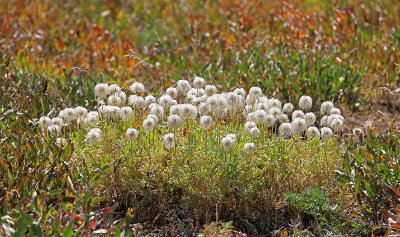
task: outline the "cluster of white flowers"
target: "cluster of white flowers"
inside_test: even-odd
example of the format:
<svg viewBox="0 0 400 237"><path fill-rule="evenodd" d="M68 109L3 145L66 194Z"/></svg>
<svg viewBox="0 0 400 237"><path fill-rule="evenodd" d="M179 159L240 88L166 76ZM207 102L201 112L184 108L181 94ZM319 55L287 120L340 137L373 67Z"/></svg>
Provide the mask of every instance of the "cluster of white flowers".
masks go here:
<svg viewBox="0 0 400 237"><path fill-rule="evenodd" d="M318 138L331 139L335 132L343 131L344 118L331 101L322 102L319 113L320 119L317 123L317 115L312 112L313 102L310 96L303 96L298 100L298 109L291 103L283 103L276 98L267 98L259 87L251 87L248 92L242 88L237 88L230 92L219 92L215 85L206 85L204 78L195 77L191 84L188 80L180 80L173 86L168 88L158 98L146 92L143 84L139 82L134 82L125 93L117 84L108 85L103 83L95 85L94 92L98 102L97 110L88 112L86 108L79 106L75 108L67 108L59 112L58 117L51 118L44 116L40 118L38 124L42 131L52 136L59 137L62 133L63 127L75 123L79 129L87 127L91 128L86 137L87 141L96 142L101 140L101 132L95 128L99 120L120 120L128 122L134 119L141 121L141 126L146 134L152 132L157 124L168 127L173 130L178 130L182 128L183 122L189 120L194 121L198 119L200 127L205 130L210 130L216 122L240 121L245 120L244 127L245 133L255 139L266 130L273 131L286 139L296 135L314 139ZM235 144L237 137L231 134L221 139L221 146L228 152ZM134 140L138 138L140 131L139 127L135 128L128 128L125 135L127 140ZM164 136L164 144L167 149L175 146L177 138L172 133ZM248 143L242 149L249 154L256 149L254 143Z"/></svg>

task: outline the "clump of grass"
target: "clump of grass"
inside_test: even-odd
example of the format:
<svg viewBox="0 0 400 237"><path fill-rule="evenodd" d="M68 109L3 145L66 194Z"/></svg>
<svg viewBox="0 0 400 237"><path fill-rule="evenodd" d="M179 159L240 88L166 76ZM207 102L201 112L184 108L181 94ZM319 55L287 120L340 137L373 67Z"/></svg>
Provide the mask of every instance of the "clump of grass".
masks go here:
<svg viewBox="0 0 400 237"><path fill-rule="evenodd" d="M192 85L186 80L178 81L176 87L169 88L158 99L146 93L143 84L136 82L130 87L130 91L124 91L117 85L98 84L94 89L98 105L95 111L88 111L85 107L67 108L61 111L57 119L44 117L38 121L44 137L57 137L57 143L63 144L67 136L71 139L75 149L70 162L76 173L80 173L109 165L107 174L100 177L96 187L96 192L105 194L103 202L110 203L117 201L135 209L149 208L151 212L145 214L150 217L164 210L174 202L194 210L199 210L199 218L206 223L217 216L224 218L234 213L246 212L253 200L262 201L268 210L278 207L283 194L288 191L299 192L311 186L321 187L329 192L332 184L334 171L340 164L340 145L335 137L343 128L344 118L331 102L326 102L316 114L312 113L313 104L311 97L305 96L300 98L298 111L291 103L283 105L279 100L265 97L259 87L252 87L247 94L245 90L239 88L231 92L218 92L215 87L206 86L203 78L196 77ZM212 208L219 204L218 212L214 213ZM317 114L321 121L317 125Z"/></svg>

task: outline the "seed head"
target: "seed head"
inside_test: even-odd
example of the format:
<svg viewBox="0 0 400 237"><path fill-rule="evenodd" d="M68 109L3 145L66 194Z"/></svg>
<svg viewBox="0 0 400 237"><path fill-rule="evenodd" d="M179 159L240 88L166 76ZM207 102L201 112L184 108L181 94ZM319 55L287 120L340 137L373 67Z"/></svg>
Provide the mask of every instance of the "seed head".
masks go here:
<svg viewBox="0 0 400 237"><path fill-rule="evenodd" d="M312 105L312 100L310 96L301 96L299 100L299 107L303 110L307 111L311 109Z"/></svg>
<svg viewBox="0 0 400 237"><path fill-rule="evenodd" d="M52 125L52 121L49 117L45 116L42 116L39 120L39 127L40 127L42 131L46 131L49 126Z"/></svg>
<svg viewBox="0 0 400 237"><path fill-rule="evenodd" d="M243 151L247 154L252 154L256 152L256 145L253 143L246 143L243 147Z"/></svg>
<svg viewBox="0 0 400 237"><path fill-rule="evenodd" d="M126 135L127 140L136 140L138 137L139 132L136 129L132 128L128 128L125 135Z"/></svg>
<svg viewBox="0 0 400 237"><path fill-rule="evenodd" d="M167 118L168 126L173 129L179 129L182 124L183 120L179 115L178 115L172 114L174 115L171 115Z"/></svg>
<svg viewBox="0 0 400 237"><path fill-rule="evenodd" d="M319 140L320 136L320 133L318 129L319 128L317 128L313 126L312 126L308 128L307 127L306 134L307 138L311 139L314 138L318 138Z"/></svg>
<svg viewBox="0 0 400 237"><path fill-rule="evenodd" d="M167 149L171 149L171 148L175 147L176 141L175 135L173 133L169 133L169 134L164 135L163 139L165 148Z"/></svg>
<svg viewBox="0 0 400 237"><path fill-rule="evenodd" d="M334 108L334 106L332 102L330 101L326 101L322 103L321 106L320 111L321 115L327 115L331 112L329 111Z"/></svg>
<svg viewBox="0 0 400 237"><path fill-rule="evenodd" d="M139 82L134 82L130 87L130 89L132 93L133 94L137 94L145 92L145 88L143 84Z"/></svg>
<svg viewBox="0 0 400 237"><path fill-rule="evenodd" d="M289 103L285 103L283 107L283 112L287 114L289 114L293 112L294 108L293 104Z"/></svg>
<svg viewBox="0 0 400 237"><path fill-rule="evenodd" d="M279 127L279 135L282 137L290 137L294 134L294 130L292 124L290 123L282 123Z"/></svg>
<svg viewBox="0 0 400 237"><path fill-rule="evenodd" d="M191 87L188 81L186 80L179 80L177 83L177 88L180 93L184 96L186 96L189 91L191 88Z"/></svg>
<svg viewBox="0 0 400 237"><path fill-rule="evenodd" d="M176 99L177 99L178 95L178 90L174 87L170 87L166 90L166 94L168 94L171 98Z"/></svg>
<svg viewBox="0 0 400 237"><path fill-rule="evenodd" d="M327 140L332 139L333 135L333 133L331 129L327 127L323 127L322 129L321 127L321 136L323 140Z"/></svg>
<svg viewBox="0 0 400 237"><path fill-rule="evenodd" d="M200 117L200 127L205 130L209 130L213 124L214 121L213 121L212 117L207 115L204 115Z"/></svg>
<svg viewBox="0 0 400 237"><path fill-rule="evenodd" d="M197 77L197 75L194 79L193 83L193 87L197 89L204 88L205 84L205 79L200 77Z"/></svg>
<svg viewBox="0 0 400 237"><path fill-rule="evenodd" d="M109 93L109 88L108 84L100 83L101 84L97 84L94 89L95 96L99 98L100 99L104 99Z"/></svg>
<svg viewBox="0 0 400 237"><path fill-rule="evenodd" d="M131 107L125 106L127 107L122 107L119 112L119 114L120 118L124 121L127 121L133 118L133 111Z"/></svg>
<svg viewBox="0 0 400 237"><path fill-rule="evenodd" d="M314 113L310 112L305 114L305 119L307 124L307 128L308 127L312 126L315 122L316 121L316 117Z"/></svg>

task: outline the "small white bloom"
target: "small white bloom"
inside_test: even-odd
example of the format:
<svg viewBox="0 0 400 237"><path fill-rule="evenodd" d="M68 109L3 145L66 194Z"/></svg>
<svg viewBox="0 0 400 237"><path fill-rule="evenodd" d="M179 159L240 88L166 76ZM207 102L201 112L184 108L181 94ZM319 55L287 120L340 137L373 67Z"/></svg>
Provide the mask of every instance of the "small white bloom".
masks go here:
<svg viewBox="0 0 400 237"><path fill-rule="evenodd" d="M159 105L154 105L156 106L153 106L150 108L149 113L154 114L159 118L162 119L164 118L164 109L163 107Z"/></svg>
<svg viewBox="0 0 400 237"><path fill-rule="evenodd" d="M244 99L246 96L246 91L242 88L237 88L234 90L234 94L235 93L242 96Z"/></svg>
<svg viewBox="0 0 400 237"><path fill-rule="evenodd" d="M203 88L204 88L205 83L205 79L200 77L197 77L197 75L194 79L193 83L193 87L198 89Z"/></svg>
<svg viewBox="0 0 400 237"><path fill-rule="evenodd" d="M207 95L207 96L211 96L217 93L218 93L217 88L213 85L206 85L205 87L205 91Z"/></svg>
<svg viewBox="0 0 400 237"><path fill-rule="evenodd" d="M136 129L132 128L128 128L125 135L127 136L125 137L129 140L136 140L138 137L139 132Z"/></svg>
<svg viewBox="0 0 400 237"><path fill-rule="evenodd" d="M101 139L101 132L100 134L99 129L94 129L90 130L88 134L86 136L86 141L90 143L96 143L100 141Z"/></svg>
<svg viewBox="0 0 400 237"><path fill-rule="evenodd" d="M167 94L170 96L172 97L170 98L177 99L178 95L178 91L177 89L173 87L169 87L166 91L166 95Z"/></svg>
<svg viewBox="0 0 400 237"><path fill-rule="evenodd" d="M191 88L191 87L190 83L186 80L179 80L177 83L177 88L180 93L184 96L186 96L189 91Z"/></svg>
<svg viewBox="0 0 400 237"><path fill-rule="evenodd" d="M343 130L343 123L340 119L334 118L329 125L334 131L339 131Z"/></svg>
<svg viewBox="0 0 400 237"><path fill-rule="evenodd" d="M265 121L264 123L267 128L273 127L275 123L276 120L274 116L270 114L266 116Z"/></svg>
<svg viewBox="0 0 400 237"><path fill-rule="evenodd" d="M199 104L199 114L202 115L207 115L209 112L208 108L207 103L203 102Z"/></svg>
<svg viewBox="0 0 400 237"><path fill-rule="evenodd" d="M205 130L209 130L213 124L214 121L213 121L212 117L207 115L204 115L200 117L200 127Z"/></svg>
<svg viewBox="0 0 400 237"><path fill-rule="evenodd" d="M229 134L225 137L228 137L235 141L236 143L237 138L235 134Z"/></svg>
<svg viewBox="0 0 400 237"><path fill-rule="evenodd" d="M116 84L113 84L109 86L109 92L111 95L116 94L121 92L121 88Z"/></svg>
<svg viewBox="0 0 400 237"><path fill-rule="evenodd" d="M135 109L141 109L145 107L146 106L145 103L145 99L144 101L143 97L135 95L131 95L128 99L128 101L129 105L130 105ZM155 101L155 98L154 99Z"/></svg>
<svg viewBox="0 0 400 237"><path fill-rule="evenodd" d="M221 144L222 148L226 151L228 151L232 149L235 144L235 142L232 138L228 137L224 137L223 139L222 137Z"/></svg>
<svg viewBox="0 0 400 237"><path fill-rule="evenodd" d="M51 122L53 125L58 125L61 129L64 125L64 120L63 122L62 118L58 117L56 117L52 119Z"/></svg>
<svg viewBox="0 0 400 237"><path fill-rule="evenodd" d="M353 134L357 140L365 138L364 137L364 133L362 129L360 128L354 128L353 130Z"/></svg>
<svg viewBox="0 0 400 237"><path fill-rule="evenodd" d="M95 96L99 98L100 99L104 99L109 93L109 88L108 84L100 83L101 84L97 84L94 89Z"/></svg>
<svg viewBox="0 0 400 237"><path fill-rule="evenodd" d="M293 104L289 103L285 103L283 107L283 112L287 114L289 114L293 112L294 108Z"/></svg>
<svg viewBox="0 0 400 237"><path fill-rule="evenodd" d="M305 119L307 124L307 128L308 127L312 126L315 122L316 121L316 117L314 113L310 112L305 114Z"/></svg>
<svg viewBox="0 0 400 237"><path fill-rule="evenodd" d="M156 125L159 121L159 118L154 114L148 114L147 117L147 119L153 119Z"/></svg>
<svg viewBox="0 0 400 237"><path fill-rule="evenodd" d="M262 96L263 94L261 88L257 87L251 87L249 91L249 95L257 99L258 98Z"/></svg>
<svg viewBox="0 0 400 237"><path fill-rule="evenodd" d="M144 120L142 125L146 133L147 131L147 133L153 131L154 127L156 123L155 123L154 119L149 118Z"/></svg>
<svg viewBox="0 0 400 237"><path fill-rule="evenodd" d="M282 103L277 99L271 98L273 99L269 99L268 102L268 104L270 108L275 107L280 109L281 107L282 109Z"/></svg>
<svg viewBox="0 0 400 237"><path fill-rule="evenodd" d="M171 96L167 94L165 94L159 98L159 105L160 105L165 109L167 109L171 107L172 105L172 100L173 100Z"/></svg>
<svg viewBox="0 0 400 237"><path fill-rule="evenodd" d="M292 124L290 123L282 123L279 127L279 135L282 137L290 137L294 134L294 130Z"/></svg>
<svg viewBox="0 0 400 237"><path fill-rule="evenodd" d="M50 125L49 127L48 125L47 132L48 134L52 136L57 137L60 135L61 135L61 130L59 126L57 125Z"/></svg>
<svg viewBox="0 0 400 237"><path fill-rule="evenodd" d="M312 126L308 128L307 128L306 132L306 136L309 138L320 138L320 133L318 129L319 128L317 128L313 126Z"/></svg>
<svg viewBox="0 0 400 237"><path fill-rule="evenodd" d="M299 110L295 110L294 112L293 110L292 117L292 121L293 121L298 118L300 118L305 119L305 115L303 111Z"/></svg>
<svg viewBox="0 0 400 237"><path fill-rule="evenodd" d="M122 107L119 112L119 114L120 118L124 121L127 121L133 118L133 111L131 107L125 106L127 107Z"/></svg>
<svg viewBox="0 0 400 237"><path fill-rule="evenodd" d="M61 117L65 123L69 124L76 119L76 112L74 108L67 108L65 109L61 111L60 110L59 117Z"/></svg>
<svg viewBox="0 0 400 237"><path fill-rule="evenodd" d="M52 125L52 121L49 117L45 116L42 116L39 120L39 126L43 132L44 131L48 129L47 128L51 125Z"/></svg>
<svg viewBox="0 0 400 237"><path fill-rule="evenodd" d="M179 129L182 124L183 120L179 115L173 115L175 114L171 115L167 118L168 126L173 129Z"/></svg>
<svg viewBox="0 0 400 237"><path fill-rule="evenodd" d="M272 107L269 111L269 113L277 119L280 117L281 113L281 109L277 107Z"/></svg>
<svg viewBox="0 0 400 237"><path fill-rule="evenodd" d="M288 115L283 113L281 113L281 114L278 118L279 123L288 123L289 121Z"/></svg>
<svg viewBox="0 0 400 237"><path fill-rule="evenodd" d="M248 132L250 136L255 137L253 138L257 138L259 136L260 132L260 130L256 127L252 127L254 128L251 128L249 132Z"/></svg>
<svg viewBox="0 0 400 237"><path fill-rule="evenodd" d="M331 129L327 127L323 127L322 129L321 127L321 136L323 140L328 140L332 138L333 137L333 133Z"/></svg>
<svg viewBox="0 0 400 237"><path fill-rule="evenodd" d="M297 133L301 133L305 131L307 127L307 125L306 120L301 118L298 118L293 121L292 120L292 125L295 132Z"/></svg>
<svg viewBox="0 0 400 237"><path fill-rule="evenodd" d="M248 154L252 154L256 152L256 145L253 143L246 143L243 147L243 151Z"/></svg>
<svg viewBox="0 0 400 237"><path fill-rule="evenodd" d="M143 84L139 82L134 82L130 87L130 89L133 94L137 94L145 92L145 88Z"/></svg>
<svg viewBox="0 0 400 237"><path fill-rule="evenodd" d="M144 100L145 100L145 105L147 108L150 104L155 103L156 103L157 100L156 99L153 95L147 95Z"/></svg>
<svg viewBox="0 0 400 237"><path fill-rule="evenodd" d="M330 101L326 101L322 103L321 106L320 111L321 115L325 115L329 114L330 110L334 108L334 106L332 102Z"/></svg>
<svg viewBox="0 0 400 237"><path fill-rule="evenodd" d="M75 108L76 115L78 118L82 117L86 117L88 113L87 109L81 106L79 106Z"/></svg>
<svg viewBox="0 0 400 237"><path fill-rule="evenodd" d="M171 149L171 148L175 147L176 142L176 138L174 134L173 133L169 133L169 134L164 135L163 139L165 148L167 149Z"/></svg>
<svg viewBox="0 0 400 237"><path fill-rule="evenodd" d="M109 96L107 101L108 105L116 106L120 106L122 104L122 100L121 99L118 95L119 94L114 94L110 96Z"/></svg>
<svg viewBox="0 0 400 237"><path fill-rule="evenodd" d="M339 108L332 108L329 113L330 115L334 114L341 115L341 112Z"/></svg>
<svg viewBox="0 0 400 237"><path fill-rule="evenodd" d="M303 110L307 111L311 109L312 105L312 100L310 96L301 96L299 100L299 107Z"/></svg>

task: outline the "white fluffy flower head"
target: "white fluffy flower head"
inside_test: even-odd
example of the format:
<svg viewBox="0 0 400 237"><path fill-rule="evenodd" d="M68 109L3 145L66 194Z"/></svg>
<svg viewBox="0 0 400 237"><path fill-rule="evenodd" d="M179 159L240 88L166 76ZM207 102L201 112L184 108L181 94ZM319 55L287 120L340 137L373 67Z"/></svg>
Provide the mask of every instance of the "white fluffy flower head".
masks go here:
<svg viewBox="0 0 400 237"><path fill-rule="evenodd" d="M302 96L301 96L299 100L299 107L303 110L307 111L311 109L312 107L312 100L310 96L304 96L306 95Z"/></svg>

